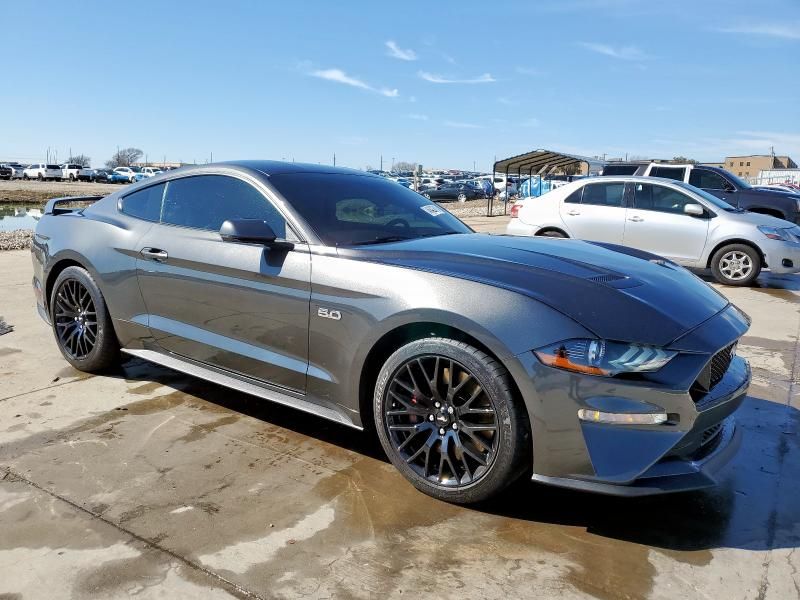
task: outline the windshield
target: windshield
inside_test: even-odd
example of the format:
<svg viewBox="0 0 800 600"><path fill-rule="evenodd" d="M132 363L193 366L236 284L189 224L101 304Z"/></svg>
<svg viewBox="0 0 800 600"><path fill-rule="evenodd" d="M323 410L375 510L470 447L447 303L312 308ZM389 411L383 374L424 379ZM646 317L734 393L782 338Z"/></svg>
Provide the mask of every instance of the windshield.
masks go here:
<svg viewBox="0 0 800 600"><path fill-rule="evenodd" d="M752 187L751 185L737 176L730 172L725 172L725 177L732 181L738 188L747 189L751 189Z"/></svg>
<svg viewBox="0 0 800 600"><path fill-rule="evenodd" d="M291 173L270 176L269 181L305 220L326 245L362 245L458 233L472 233L471 229L447 211L416 193L383 178L345 174Z"/></svg>
<svg viewBox="0 0 800 600"><path fill-rule="evenodd" d="M54 169L59 170L62 168L58 165L49 164L45 166L48 169Z"/></svg>
<svg viewBox="0 0 800 600"><path fill-rule="evenodd" d="M683 182L675 181L674 183L700 196L712 205L720 209L730 212L736 212L738 209L710 193L704 190Z"/></svg>

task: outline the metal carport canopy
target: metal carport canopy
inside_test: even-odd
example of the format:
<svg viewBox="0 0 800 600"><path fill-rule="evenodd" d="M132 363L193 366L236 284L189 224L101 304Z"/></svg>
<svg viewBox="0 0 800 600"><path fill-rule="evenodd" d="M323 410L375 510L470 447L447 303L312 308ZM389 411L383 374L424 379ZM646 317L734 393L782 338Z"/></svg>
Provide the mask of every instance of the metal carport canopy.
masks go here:
<svg viewBox="0 0 800 600"><path fill-rule="evenodd" d="M529 175L540 172L544 169L549 172L557 168L562 168L576 164L585 163L589 170L594 166L599 167L603 165L603 161L587 157L548 150L540 149L494 162L494 173L504 172L508 174L515 172L519 175L526 171Z"/></svg>

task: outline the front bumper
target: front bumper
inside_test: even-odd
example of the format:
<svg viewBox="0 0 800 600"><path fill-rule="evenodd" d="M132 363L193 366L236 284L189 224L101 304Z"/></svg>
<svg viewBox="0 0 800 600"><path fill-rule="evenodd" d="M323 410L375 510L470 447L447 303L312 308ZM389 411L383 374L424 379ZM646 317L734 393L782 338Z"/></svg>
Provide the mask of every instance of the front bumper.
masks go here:
<svg viewBox="0 0 800 600"><path fill-rule="evenodd" d="M751 380L750 366L742 357L733 357L724 374L710 390L703 391L694 384L717 352L735 342L748 328L736 309L731 306L673 344L682 350L666 367L646 379L607 378L569 372L545 366L531 352L518 355L526 374L519 386L530 416L533 442L533 480L556 486L620 496L637 496L699 489L715 485L717 472L736 453L740 441L733 415L743 401ZM668 414L668 421L657 425L633 425L583 421L578 418L578 411L583 408L615 413L652 413L655 406Z"/></svg>
<svg viewBox="0 0 800 600"><path fill-rule="evenodd" d="M795 273L800 272L800 243L774 240L767 240L767 242L762 242L762 250L764 254L767 265L771 272L778 274Z"/></svg>

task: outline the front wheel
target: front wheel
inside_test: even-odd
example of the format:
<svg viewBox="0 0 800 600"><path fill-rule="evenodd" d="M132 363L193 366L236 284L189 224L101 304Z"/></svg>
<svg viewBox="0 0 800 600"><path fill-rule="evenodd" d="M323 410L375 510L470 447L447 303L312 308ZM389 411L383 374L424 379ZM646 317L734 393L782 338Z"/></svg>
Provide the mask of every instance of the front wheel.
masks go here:
<svg viewBox="0 0 800 600"><path fill-rule="evenodd" d="M731 244L718 250L712 258L711 264L712 272L716 280L724 285L735 286L748 286L759 276L762 266L761 256L758 251L749 246L741 244Z"/></svg>
<svg viewBox="0 0 800 600"><path fill-rule="evenodd" d="M81 267L71 266L61 272L54 283L52 296L50 302L51 322L59 349L67 361L76 369L87 372L101 372L116 364L119 359L119 346L104 299L97 285L89 273Z"/></svg>
<svg viewBox="0 0 800 600"><path fill-rule="evenodd" d="M560 238L564 238L568 237L562 232L553 230L549 230L535 235L543 237Z"/></svg>
<svg viewBox="0 0 800 600"><path fill-rule="evenodd" d="M458 202L462 203L465 202L466 202L467 198L466 194L462 193L459 193L457 197Z"/></svg>
<svg viewBox="0 0 800 600"><path fill-rule="evenodd" d="M446 338L427 338L408 343L390 356L378 375L373 404L376 430L384 450L395 467L419 490L441 500L462 504L478 502L496 495L526 471L530 458L530 426L523 404L514 394L509 374L503 366L485 353L465 343Z"/></svg>
<svg viewBox="0 0 800 600"><path fill-rule="evenodd" d="M37 175L37 180L40 182L44 181L44 179L41 173Z"/></svg>
<svg viewBox="0 0 800 600"><path fill-rule="evenodd" d="M422 194L425 198L430 200L431 198L430 194L428 193L424 193Z"/></svg>

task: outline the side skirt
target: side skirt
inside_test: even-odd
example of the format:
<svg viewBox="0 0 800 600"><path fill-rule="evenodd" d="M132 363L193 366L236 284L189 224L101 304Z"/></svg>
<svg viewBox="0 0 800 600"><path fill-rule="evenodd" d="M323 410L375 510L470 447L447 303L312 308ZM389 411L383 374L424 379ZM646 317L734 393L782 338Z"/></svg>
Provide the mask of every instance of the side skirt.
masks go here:
<svg viewBox="0 0 800 600"><path fill-rule="evenodd" d="M323 406L300 397L295 397L277 390L268 388L196 363L185 360L180 357L146 349L131 349L121 348L122 352L198 378L212 382L245 393L321 417L358 430L364 430L361 426L356 425L345 415L331 408Z"/></svg>

